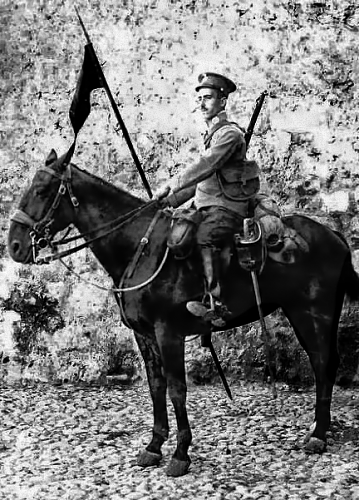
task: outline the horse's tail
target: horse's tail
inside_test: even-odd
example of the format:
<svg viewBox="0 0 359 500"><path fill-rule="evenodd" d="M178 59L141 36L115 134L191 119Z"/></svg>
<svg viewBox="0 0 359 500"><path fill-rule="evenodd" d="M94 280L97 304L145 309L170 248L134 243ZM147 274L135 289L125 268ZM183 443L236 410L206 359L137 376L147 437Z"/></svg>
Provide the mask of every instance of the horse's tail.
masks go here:
<svg viewBox="0 0 359 500"><path fill-rule="evenodd" d="M352 300L359 300L359 275L355 270L352 263L351 254L349 253L346 259L343 267L342 276L344 284L345 294Z"/></svg>

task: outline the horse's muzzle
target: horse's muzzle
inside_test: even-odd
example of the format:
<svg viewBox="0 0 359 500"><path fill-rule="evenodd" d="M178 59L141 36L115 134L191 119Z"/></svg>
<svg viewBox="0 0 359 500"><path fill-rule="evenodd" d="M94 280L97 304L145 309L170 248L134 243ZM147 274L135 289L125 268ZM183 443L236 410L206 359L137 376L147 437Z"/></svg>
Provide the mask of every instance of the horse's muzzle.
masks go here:
<svg viewBox="0 0 359 500"><path fill-rule="evenodd" d="M20 240L14 238L8 242L8 250L11 257L15 262L25 264L32 263L32 249L31 245L25 247Z"/></svg>

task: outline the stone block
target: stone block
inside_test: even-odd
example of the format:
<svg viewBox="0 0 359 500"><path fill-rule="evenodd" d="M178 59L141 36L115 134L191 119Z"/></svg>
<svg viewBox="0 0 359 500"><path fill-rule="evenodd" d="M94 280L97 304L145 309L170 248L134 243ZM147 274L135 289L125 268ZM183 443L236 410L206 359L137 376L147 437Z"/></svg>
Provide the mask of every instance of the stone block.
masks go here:
<svg viewBox="0 0 359 500"><path fill-rule="evenodd" d="M9 355L13 355L16 351L15 343L13 337L14 329L17 328L21 320L21 316L14 311L10 310L3 312L2 318L0 318L0 323L2 334L0 337L0 350Z"/></svg>
<svg viewBox="0 0 359 500"><path fill-rule="evenodd" d="M321 193L321 197L323 204L323 208L328 212L347 212L349 208L350 199L349 198L349 192L344 190L339 190L332 193L327 194L325 193Z"/></svg>
<svg viewBox="0 0 359 500"><path fill-rule="evenodd" d="M351 220L350 222L349 229L351 237L351 241L353 245L357 248L359 248L359 215L355 215Z"/></svg>
<svg viewBox="0 0 359 500"><path fill-rule="evenodd" d="M353 266L356 272L359 273L359 249L357 250L353 250L352 253L352 260Z"/></svg>

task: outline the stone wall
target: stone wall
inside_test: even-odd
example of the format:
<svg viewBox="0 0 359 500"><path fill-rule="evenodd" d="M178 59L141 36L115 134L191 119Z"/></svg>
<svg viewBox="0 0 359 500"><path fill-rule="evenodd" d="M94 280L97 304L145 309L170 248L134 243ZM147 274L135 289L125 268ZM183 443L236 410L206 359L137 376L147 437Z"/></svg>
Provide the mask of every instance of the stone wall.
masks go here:
<svg viewBox="0 0 359 500"><path fill-rule="evenodd" d="M303 213L330 225L344 234L352 248L354 264L359 272L359 180L358 167L359 133L357 114L359 68L357 60L358 48L357 30L359 12L353 0L286 2L278 0L242 1L193 0L187 3L177 0L126 0L122 2L89 0L76 2L108 81L151 185L157 187L195 157L199 150L201 122L194 110L195 86L199 72L210 70L227 73L238 85L238 91L229 101L228 110L231 117L246 128L257 96L266 89L270 92L257 125L249 153L261 165L263 183L279 204L284 214ZM3 89L0 99L2 110L2 137L0 195L0 213L2 232L0 239L1 266L5 273L9 262L5 249L9 215L15 209L24 185L54 147L60 154L67 150L73 139L68 113L82 62L84 39L71 0L33 0L17 2L5 1L1 7L1 65ZM104 91L100 89L92 93L92 111L79 136L74 161L80 166L130 190L136 194L146 197L127 147L118 128ZM30 271L36 279L44 279L65 312L72 304L82 285L69 277L58 264L51 264L48 272L34 268ZM94 323L93 301L88 301L88 311L71 314L64 337L65 345L76 343L68 332L86 333L86 323L100 328L103 317ZM99 281L106 279L88 254L81 254L70 261L79 270L86 270ZM94 300L104 312L111 299L109 293L93 291ZM355 318L346 312L343 316L354 337L356 333ZM231 361L237 367L235 351L222 347ZM15 284L19 277L15 272L9 279Z"/></svg>

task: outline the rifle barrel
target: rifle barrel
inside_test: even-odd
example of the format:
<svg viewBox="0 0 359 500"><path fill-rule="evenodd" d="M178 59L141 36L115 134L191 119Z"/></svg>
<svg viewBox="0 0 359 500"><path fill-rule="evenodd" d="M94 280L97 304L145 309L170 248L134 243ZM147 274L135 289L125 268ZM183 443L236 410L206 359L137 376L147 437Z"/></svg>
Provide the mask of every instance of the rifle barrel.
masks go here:
<svg viewBox="0 0 359 500"><path fill-rule="evenodd" d="M265 98L268 94L268 90L264 90L259 96L256 101L256 104L251 118L245 134L245 139L247 148L248 148L254 129L256 123L260 112L264 102Z"/></svg>

